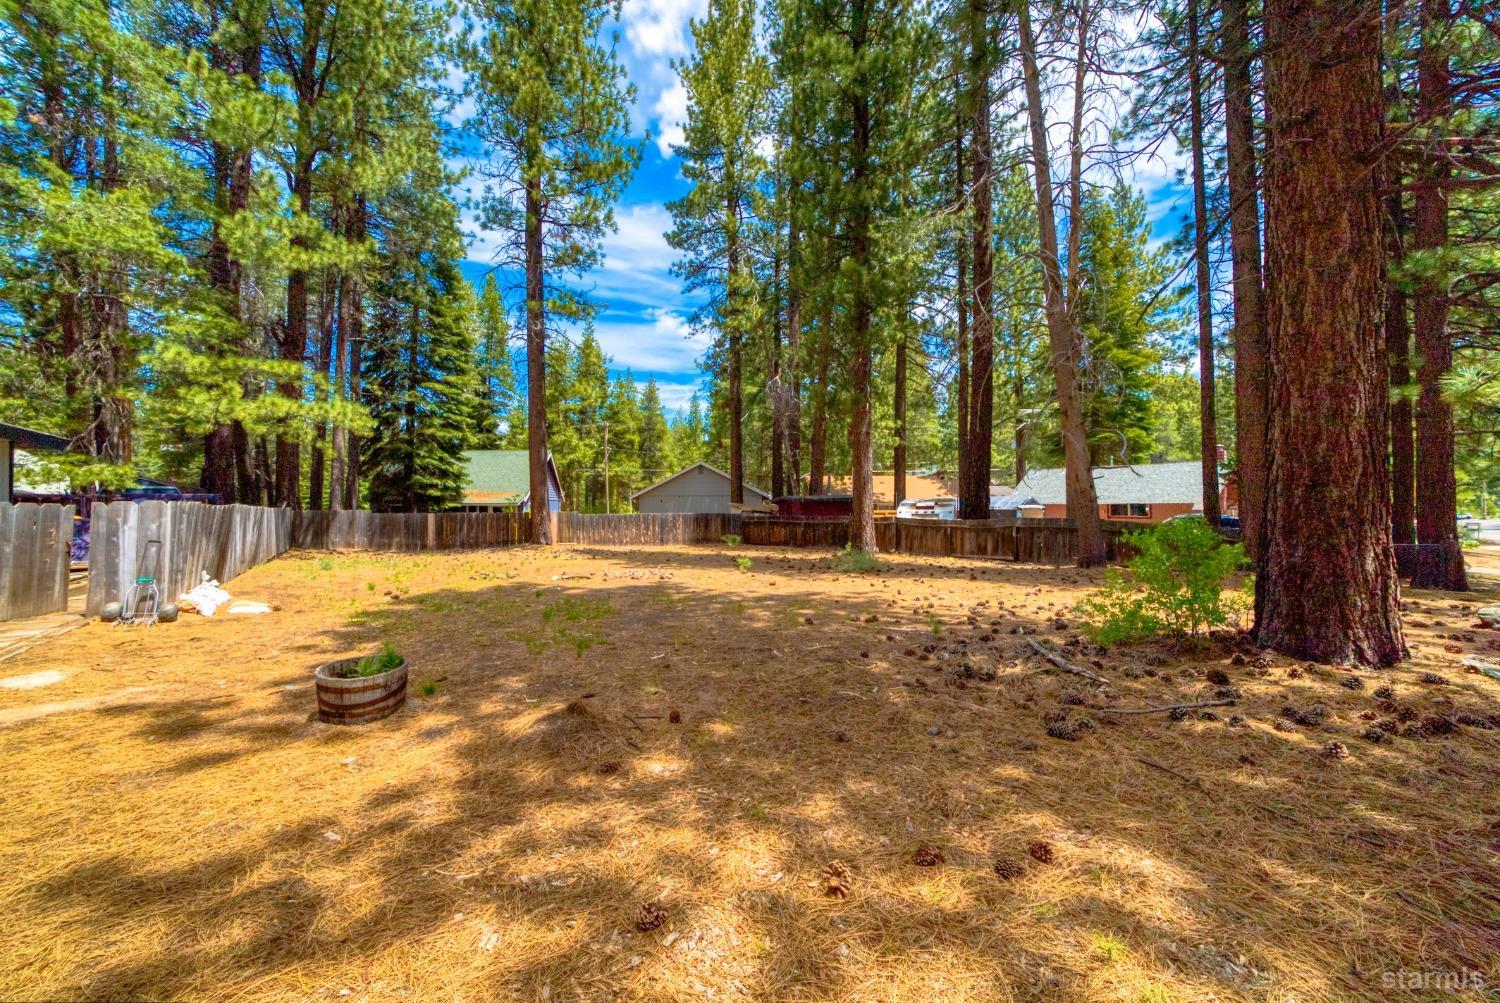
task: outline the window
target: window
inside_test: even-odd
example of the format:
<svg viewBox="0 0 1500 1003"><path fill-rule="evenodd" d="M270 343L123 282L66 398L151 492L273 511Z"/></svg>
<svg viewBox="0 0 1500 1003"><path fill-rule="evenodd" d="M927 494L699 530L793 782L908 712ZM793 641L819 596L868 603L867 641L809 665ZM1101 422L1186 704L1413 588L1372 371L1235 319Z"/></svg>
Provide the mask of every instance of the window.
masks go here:
<svg viewBox="0 0 1500 1003"><path fill-rule="evenodd" d="M1150 518L1150 504L1130 503L1128 504L1108 504L1108 517L1113 518Z"/></svg>

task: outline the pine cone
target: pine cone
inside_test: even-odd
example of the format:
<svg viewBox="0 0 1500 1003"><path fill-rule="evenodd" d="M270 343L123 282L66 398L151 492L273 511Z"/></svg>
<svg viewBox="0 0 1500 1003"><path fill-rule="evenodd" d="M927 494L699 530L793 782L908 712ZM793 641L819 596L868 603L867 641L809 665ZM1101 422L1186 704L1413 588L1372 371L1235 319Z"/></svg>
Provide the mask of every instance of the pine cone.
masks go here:
<svg viewBox="0 0 1500 1003"><path fill-rule="evenodd" d="M1442 685L1447 683L1446 677L1434 672L1424 672L1420 677L1420 681L1427 684L1436 685Z"/></svg>
<svg viewBox="0 0 1500 1003"><path fill-rule="evenodd" d="M1347 748L1343 743L1336 741L1330 741L1322 747L1322 755L1328 758L1342 760L1348 758L1349 752Z"/></svg>
<svg viewBox="0 0 1500 1003"><path fill-rule="evenodd" d="M930 867L939 865L945 862L946 858L942 850L926 844L922 844L913 852L912 863L921 867Z"/></svg>
<svg viewBox="0 0 1500 1003"><path fill-rule="evenodd" d="M603 776L611 775L619 771L622 765L617 761L606 761L599 764L596 768L596 773Z"/></svg>
<svg viewBox="0 0 1500 1003"><path fill-rule="evenodd" d="M669 712L668 718L669 723L676 724L681 723L682 717L681 711L673 707Z"/></svg>
<svg viewBox="0 0 1500 1003"><path fill-rule="evenodd" d="M1363 680L1357 676L1352 675L1348 675L1341 680L1340 685L1344 688L1357 691L1363 689L1365 684Z"/></svg>
<svg viewBox="0 0 1500 1003"><path fill-rule="evenodd" d="M1024 865L1008 857L1001 857L994 860L993 869L997 877L1002 880L1011 880L1024 875Z"/></svg>
<svg viewBox="0 0 1500 1003"><path fill-rule="evenodd" d="M650 932L660 928L666 922L667 914L665 907L657 902L644 903L639 909L636 918L636 929L643 933Z"/></svg>
<svg viewBox="0 0 1500 1003"><path fill-rule="evenodd" d="M1383 685L1373 690L1373 695L1377 700L1390 701L1395 699L1395 692L1392 686L1387 685Z"/></svg>
<svg viewBox="0 0 1500 1003"><path fill-rule="evenodd" d="M1230 678L1222 669L1216 668L1210 668L1206 674L1206 678L1209 683L1219 686L1226 686L1230 684Z"/></svg>
<svg viewBox="0 0 1500 1003"><path fill-rule="evenodd" d="M1035 860L1043 864L1052 864L1055 859L1055 851L1053 845L1044 840L1033 840L1028 845L1028 854Z"/></svg>
<svg viewBox="0 0 1500 1003"><path fill-rule="evenodd" d="M834 859L821 871L824 884L824 894L831 897L844 898L848 896L852 889L852 875L847 865L842 860Z"/></svg>
<svg viewBox="0 0 1500 1003"><path fill-rule="evenodd" d="M1377 744L1387 741L1388 733L1377 726L1372 726L1363 732L1362 736L1366 741Z"/></svg>

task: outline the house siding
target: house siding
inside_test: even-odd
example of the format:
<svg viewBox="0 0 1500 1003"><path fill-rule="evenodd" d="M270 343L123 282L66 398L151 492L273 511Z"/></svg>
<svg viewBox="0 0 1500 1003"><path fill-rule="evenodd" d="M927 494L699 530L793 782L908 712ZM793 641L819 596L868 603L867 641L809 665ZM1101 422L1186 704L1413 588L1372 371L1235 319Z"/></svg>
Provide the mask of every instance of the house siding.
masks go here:
<svg viewBox="0 0 1500 1003"><path fill-rule="evenodd" d="M1183 503L1155 503L1150 505L1150 515L1144 518L1136 517L1112 517L1109 513L1109 506L1105 504L1099 505L1100 518L1105 521L1115 523L1126 523L1146 525L1160 523L1173 516L1188 514L1197 510L1196 506ZM1044 507L1044 517L1051 519L1067 519L1067 506L1063 504L1049 504Z"/></svg>
<svg viewBox="0 0 1500 1003"><path fill-rule="evenodd" d="M700 466L688 471L635 497L637 511L644 514L730 513L730 480L713 471ZM747 504L761 498L746 485L744 495Z"/></svg>

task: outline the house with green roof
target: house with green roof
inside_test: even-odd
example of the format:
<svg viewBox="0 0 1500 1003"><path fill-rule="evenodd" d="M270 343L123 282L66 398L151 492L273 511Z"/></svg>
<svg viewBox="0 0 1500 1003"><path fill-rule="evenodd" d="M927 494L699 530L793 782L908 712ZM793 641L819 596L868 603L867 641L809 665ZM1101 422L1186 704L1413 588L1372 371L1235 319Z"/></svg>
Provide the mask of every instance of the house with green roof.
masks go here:
<svg viewBox="0 0 1500 1003"><path fill-rule="evenodd" d="M529 455L527 450L469 450L465 452L466 484L461 510L471 512L508 511L530 511ZM548 511L561 511L563 494L557 469L550 452L547 457L548 479Z"/></svg>

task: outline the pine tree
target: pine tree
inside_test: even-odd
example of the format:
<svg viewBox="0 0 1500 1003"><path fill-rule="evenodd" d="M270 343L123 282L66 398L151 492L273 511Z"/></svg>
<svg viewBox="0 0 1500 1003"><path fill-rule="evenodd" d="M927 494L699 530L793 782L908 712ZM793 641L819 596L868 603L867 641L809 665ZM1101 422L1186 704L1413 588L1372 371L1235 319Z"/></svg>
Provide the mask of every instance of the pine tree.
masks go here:
<svg viewBox="0 0 1500 1003"><path fill-rule="evenodd" d="M516 379L509 342L510 330L505 306L492 272L487 275L479 298L477 310L478 338L478 368L481 390L481 398L476 427L475 449L499 449L511 435L508 425L518 408Z"/></svg>
<svg viewBox="0 0 1500 1003"><path fill-rule="evenodd" d="M684 142L675 149L692 189L670 205L675 226L666 238L684 256L675 267L689 291L708 291L709 301L695 316L695 324L717 330L720 341L714 356L727 377L725 394L731 503L743 503L744 460L743 429L743 344L760 321L749 228L758 211L759 186L768 166L755 145L769 127L767 99L771 83L768 62L755 43L755 0L710 0L706 17L691 26L696 50L693 58L677 68L689 96Z"/></svg>
<svg viewBox="0 0 1500 1003"><path fill-rule="evenodd" d="M619 17L619 4L592 0L469 0L469 9L482 29L482 39L469 51L470 86L477 108L471 123L487 154L480 173L489 183L481 200L484 224L511 237L509 261L524 269L530 490L533 499L547 498L546 346L548 314L580 317L590 312L586 294L563 284L564 275L583 273L598 262L600 237L614 228L612 206L639 161L639 147L630 143L627 109L634 96L611 44L602 35L606 19ZM532 505L532 538L539 543L551 543L551 524L543 505Z"/></svg>

